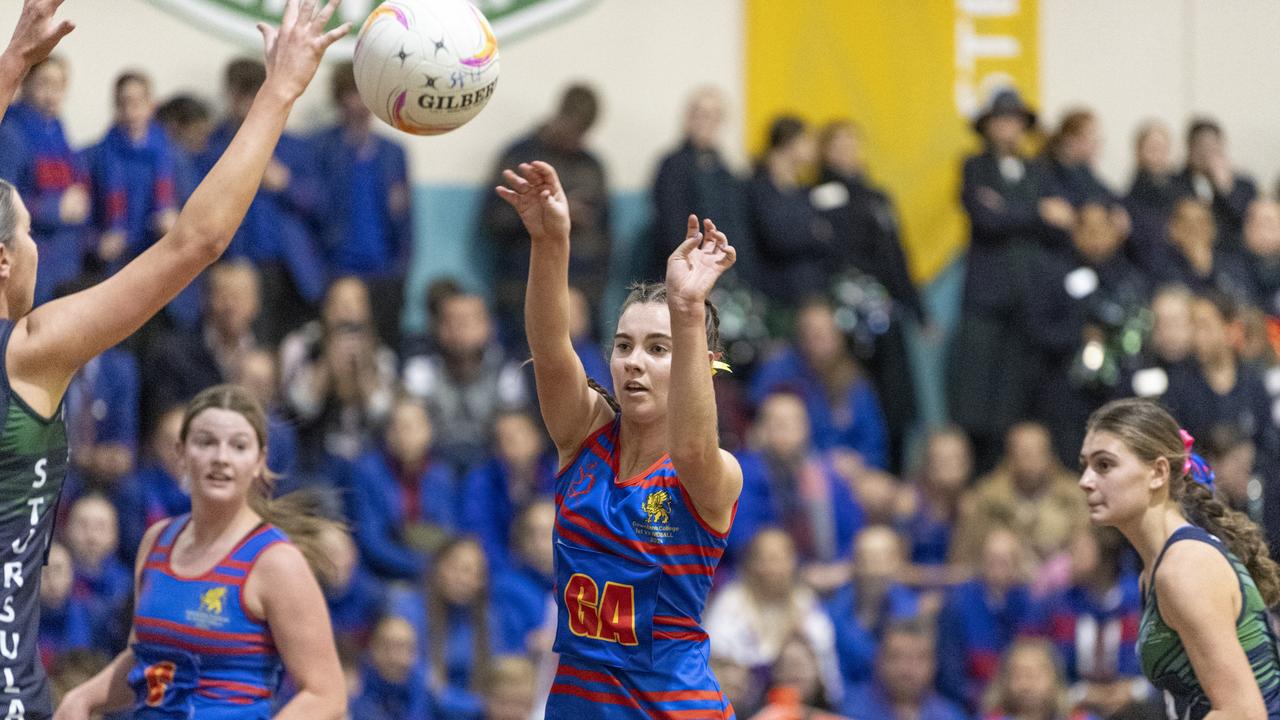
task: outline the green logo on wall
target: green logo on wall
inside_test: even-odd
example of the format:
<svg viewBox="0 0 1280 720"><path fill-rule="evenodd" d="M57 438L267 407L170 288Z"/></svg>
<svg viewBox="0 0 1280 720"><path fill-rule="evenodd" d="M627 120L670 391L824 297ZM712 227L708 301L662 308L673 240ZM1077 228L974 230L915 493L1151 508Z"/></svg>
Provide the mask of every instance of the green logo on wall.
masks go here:
<svg viewBox="0 0 1280 720"><path fill-rule="evenodd" d="M153 4L173 12L194 24L256 48L261 46L261 37L255 24L262 21L279 22L286 0L149 0ZM499 40L509 40L558 22L584 8L596 0L470 0L487 16ZM350 21L353 25L352 35L335 46L338 53L349 56L354 49L356 33L366 17L383 0L344 0L332 24Z"/></svg>

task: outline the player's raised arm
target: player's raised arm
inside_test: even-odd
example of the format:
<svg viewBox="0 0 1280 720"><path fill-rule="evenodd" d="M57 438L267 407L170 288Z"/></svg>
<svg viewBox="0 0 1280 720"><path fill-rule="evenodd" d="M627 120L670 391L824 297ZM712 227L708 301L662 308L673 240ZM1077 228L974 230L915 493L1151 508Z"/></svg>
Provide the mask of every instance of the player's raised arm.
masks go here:
<svg viewBox="0 0 1280 720"><path fill-rule="evenodd" d="M52 411L73 373L86 361L129 336L171 300L226 249L254 197L292 107L312 79L325 50L349 30L345 25L325 33L324 27L336 10L340 0L332 0L320 8L317 0L288 0L279 29L259 25L265 41L267 78L233 141L187 202L171 231L144 253L109 279L80 293L44 305L24 317L14 329L8 357L10 374L34 386L32 393L46 392L49 398L30 398Z"/></svg>
<svg viewBox="0 0 1280 720"><path fill-rule="evenodd" d="M670 386L668 396L668 447L672 463L701 514L719 530L727 530L730 524L733 505L741 492L742 474L735 458L720 449L712 373L713 349L708 347L707 298L717 279L734 264L737 252L709 218L700 232L697 217L690 215L685 239L668 260L666 282L672 337Z"/></svg>
<svg viewBox="0 0 1280 720"><path fill-rule="evenodd" d="M569 302L568 273L570 250L570 224L568 202L555 170L546 162L519 165L519 174L510 170L503 171L507 185L496 188L498 195L515 208L530 235L531 243L530 267L525 299L525 320L528 342L533 358L537 393L545 426L558 450L562 467L575 455L581 443L592 430L610 416L612 411L602 397L588 386L586 373L572 346L569 328Z"/></svg>
<svg viewBox="0 0 1280 720"><path fill-rule="evenodd" d="M59 41L75 28L72 22L55 18L55 12L64 0L24 0L21 13L8 45L0 56L0 118L4 115L12 101L23 79L31 67L48 57Z"/></svg>

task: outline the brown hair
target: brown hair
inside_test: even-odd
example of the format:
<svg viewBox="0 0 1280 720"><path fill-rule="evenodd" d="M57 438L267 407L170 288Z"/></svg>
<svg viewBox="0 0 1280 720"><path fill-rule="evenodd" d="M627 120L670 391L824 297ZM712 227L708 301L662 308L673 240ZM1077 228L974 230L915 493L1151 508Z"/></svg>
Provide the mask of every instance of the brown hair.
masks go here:
<svg viewBox="0 0 1280 720"><path fill-rule="evenodd" d="M1043 150L1046 157L1055 157L1062 149L1066 141L1082 133L1089 124L1095 122L1096 118L1092 111L1083 109L1076 109L1068 112L1064 115L1057 129L1047 140Z"/></svg>
<svg viewBox="0 0 1280 720"><path fill-rule="evenodd" d="M1065 674L1061 656L1050 640L1042 638L1023 637L1014 641L1002 656L996 676L989 686L984 696L983 709L989 713L998 714L1009 711L1009 701L1011 696L1010 679L1011 660L1015 653L1032 650L1041 652L1050 660L1055 677L1052 714L1053 718L1064 717L1071 707L1067 694Z"/></svg>
<svg viewBox="0 0 1280 720"><path fill-rule="evenodd" d="M1280 565L1271 559L1261 529L1243 513L1233 510L1217 499L1208 487L1190 478L1182 469L1188 458L1188 451L1181 440L1179 425L1166 409L1152 400L1133 398L1110 402L1091 415L1087 427L1088 432L1105 432L1115 435L1143 462L1153 463L1162 458L1166 460L1170 469L1169 493L1172 500L1178 502L1183 513L1192 523L1221 539L1231 553L1244 562L1261 595L1269 607L1280 603Z"/></svg>
<svg viewBox="0 0 1280 720"><path fill-rule="evenodd" d="M140 70L126 70L117 76L114 86L114 95L117 99L126 86L133 83L140 84L149 96L152 90L152 84L150 78Z"/></svg>
<svg viewBox="0 0 1280 720"><path fill-rule="evenodd" d="M628 294L621 306L618 315L621 316L630 306L638 304L667 303L667 289L664 282L640 281L627 286ZM704 303L706 312L705 325L708 349L718 357L723 351L720 339L718 309L708 298ZM587 382L589 387L600 394L615 413L621 413L620 404L610 392L596 381L588 377Z"/></svg>
<svg viewBox="0 0 1280 720"><path fill-rule="evenodd" d="M346 528L342 523L331 518L325 511L327 504L325 496L315 491L306 490L293 492L278 498L271 497L277 476L266 468L248 496L248 504L264 521L278 527L303 554L317 577L325 576L330 569L331 561L324 555L322 539L324 533L332 527L344 532ZM261 450L265 456L267 445L267 416L258 401L245 389L235 385L225 384L211 387L201 392L187 404L179 436L181 442L185 443L192 420L208 409L221 409L240 414L253 429Z"/></svg>
<svg viewBox="0 0 1280 720"><path fill-rule="evenodd" d="M9 246L15 236L18 216L16 199L18 192L15 186L6 180L0 179L0 245Z"/></svg>
<svg viewBox="0 0 1280 720"><path fill-rule="evenodd" d="M348 60L337 63L333 68L330 80L331 99L335 102L341 102L347 95L358 92L354 70L354 63Z"/></svg>
<svg viewBox="0 0 1280 720"><path fill-rule="evenodd" d="M474 537L460 536L448 540L437 552L431 572L427 574L426 590L425 594L428 628L428 657L431 670L442 678L447 677L445 651L450 626L449 607L442 591L442 584L437 576L440 567L447 557L465 547L473 547L484 557L483 548ZM485 580L478 595L464 610L470 615L473 626L470 682L471 690L476 691L483 685L484 671L488 666L491 654L489 616L489 575L486 569Z"/></svg>

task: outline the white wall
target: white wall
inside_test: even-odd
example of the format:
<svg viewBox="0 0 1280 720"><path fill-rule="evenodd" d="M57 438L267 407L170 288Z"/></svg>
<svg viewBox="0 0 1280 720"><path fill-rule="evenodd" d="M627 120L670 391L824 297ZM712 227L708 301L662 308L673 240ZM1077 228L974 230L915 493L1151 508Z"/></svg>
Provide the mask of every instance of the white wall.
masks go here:
<svg viewBox="0 0 1280 720"><path fill-rule="evenodd" d="M742 106L742 12L740 0L598 0L578 15L501 46L502 73L497 92L484 112L466 127L440 138L403 138L412 151L413 170L419 181L440 184L483 182L503 145L528 129L553 108L563 85L576 79L592 82L603 95L603 116L591 142L602 154L616 188L635 189L647 185L657 153L676 139L685 98L696 86L710 82L725 88L735 106ZM78 28L60 47L73 69L65 119L73 144L93 143L104 131L110 119L110 87L117 72L137 66L153 76L159 98L179 90L195 91L216 101L223 65L249 49L204 32L142 0L71 0L60 12L78 23ZM326 119L327 81L323 69L294 114L291 127L302 130ZM18 0L0 3L0 25L6 39L21 6ZM733 152L740 157L740 117L736 114L729 129Z"/></svg>
<svg viewBox="0 0 1280 720"><path fill-rule="evenodd" d="M1206 113L1220 120L1228 137L1229 152L1237 165L1253 174L1263 189L1273 190L1280 168L1280 57L1275 40L1280 36L1280 3L1264 0L1040 0L1042 117L1051 127L1064 109L1082 104L1098 111L1104 134L1103 173L1117 189L1126 190L1132 170L1132 141L1135 128L1146 118L1160 118L1173 125L1179 162L1182 155L1182 136L1188 118Z"/></svg>

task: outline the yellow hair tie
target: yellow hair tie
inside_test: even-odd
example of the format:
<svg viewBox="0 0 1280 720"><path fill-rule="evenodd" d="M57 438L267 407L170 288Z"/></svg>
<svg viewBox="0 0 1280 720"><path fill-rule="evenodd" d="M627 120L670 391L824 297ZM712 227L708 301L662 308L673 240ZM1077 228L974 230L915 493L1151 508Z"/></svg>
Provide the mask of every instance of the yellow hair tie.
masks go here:
<svg viewBox="0 0 1280 720"><path fill-rule="evenodd" d="M711 362L712 374L713 376L721 372L728 373L732 373L731 366L726 362L719 360L714 360Z"/></svg>

